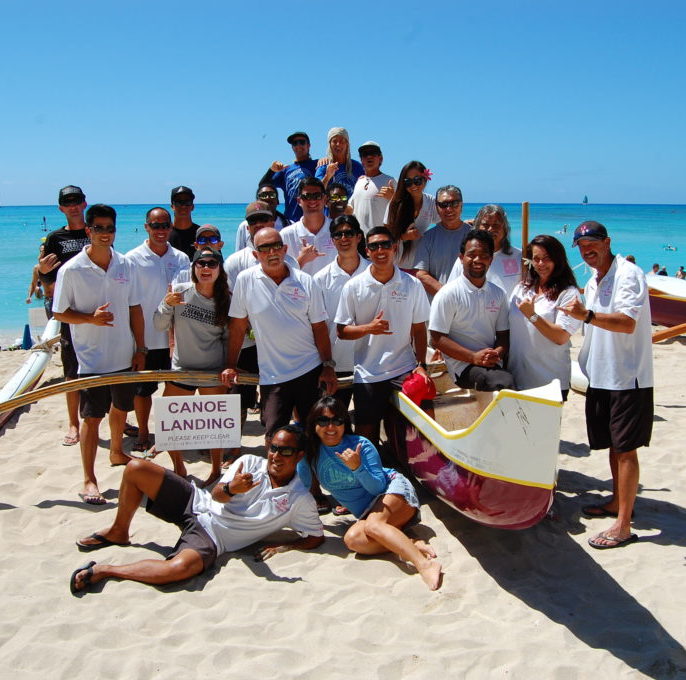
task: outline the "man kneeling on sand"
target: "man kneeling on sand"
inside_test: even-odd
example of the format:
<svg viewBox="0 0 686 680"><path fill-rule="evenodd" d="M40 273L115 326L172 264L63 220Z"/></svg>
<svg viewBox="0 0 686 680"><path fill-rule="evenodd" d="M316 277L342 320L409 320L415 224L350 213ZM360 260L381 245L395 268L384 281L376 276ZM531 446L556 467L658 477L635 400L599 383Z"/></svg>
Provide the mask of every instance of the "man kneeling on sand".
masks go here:
<svg viewBox="0 0 686 680"><path fill-rule="evenodd" d="M130 546L129 530L132 519L144 495L148 497L146 510L164 521L177 524L183 530L180 538L167 560L149 559L119 566L91 562L74 571L70 580L71 593L76 595L108 577L151 584L165 584L191 578L211 566L222 553L241 549L287 526L298 532L303 537L290 543L274 544L262 548L255 557L259 562L277 553L292 549L314 549L324 541L323 529L314 500L296 474L297 464L304 456L304 438L302 430L286 424L274 433L266 459L252 455L243 455L227 470L212 491L196 487L185 479L149 461L133 460L126 466L119 493L119 504L114 522L110 528L76 541L79 550L90 551L112 545Z"/></svg>

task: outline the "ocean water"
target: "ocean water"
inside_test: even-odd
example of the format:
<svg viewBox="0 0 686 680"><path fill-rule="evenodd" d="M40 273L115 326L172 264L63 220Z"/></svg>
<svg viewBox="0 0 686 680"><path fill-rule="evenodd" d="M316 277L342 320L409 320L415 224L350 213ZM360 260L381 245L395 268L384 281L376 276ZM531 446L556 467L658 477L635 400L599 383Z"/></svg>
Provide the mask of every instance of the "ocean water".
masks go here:
<svg viewBox="0 0 686 680"><path fill-rule="evenodd" d="M680 265L686 265L686 205L628 205L530 204L529 237L541 234L552 234L564 242L571 265L581 265L576 271L580 284L585 283L588 275L576 249L570 246L574 227L586 219L596 219L607 227L613 243L613 250L624 255L633 254L642 270L649 270L654 262L666 267L669 274L674 275ZM0 242L2 246L0 259L0 346L5 347L19 337L28 318L26 296L41 239L46 233L63 225L64 217L55 206L2 206L0 210ZM219 228L225 243L224 255L233 252L237 228L243 218L246 204L198 204L192 217L197 224L211 223ZM145 213L152 205L115 205L118 215L115 248L124 253L141 243L146 235L143 225ZM503 204L510 220L513 246L521 247L521 204ZM478 204L464 204L463 219L473 217L482 205ZM675 251L664 249L667 245L675 247ZM42 302L34 301L31 306L40 306ZM44 231L43 217L47 226Z"/></svg>

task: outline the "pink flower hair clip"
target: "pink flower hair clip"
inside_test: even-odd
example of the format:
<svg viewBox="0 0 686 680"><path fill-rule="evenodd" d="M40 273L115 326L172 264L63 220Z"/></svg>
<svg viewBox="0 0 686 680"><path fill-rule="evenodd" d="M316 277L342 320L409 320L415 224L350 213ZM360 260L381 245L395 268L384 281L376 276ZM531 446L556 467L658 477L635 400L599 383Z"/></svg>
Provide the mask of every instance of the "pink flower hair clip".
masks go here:
<svg viewBox="0 0 686 680"><path fill-rule="evenodd" d="M421 174L426 180L426 182L431 181L433 173L430 169L426 168Z"/></svg>

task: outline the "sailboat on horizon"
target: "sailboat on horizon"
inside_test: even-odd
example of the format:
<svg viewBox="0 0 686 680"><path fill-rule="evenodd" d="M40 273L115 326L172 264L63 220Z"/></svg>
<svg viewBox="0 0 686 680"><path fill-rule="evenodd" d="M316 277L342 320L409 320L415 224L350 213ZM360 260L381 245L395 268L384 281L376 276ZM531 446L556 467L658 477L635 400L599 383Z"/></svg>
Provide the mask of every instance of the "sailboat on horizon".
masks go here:
<svg viewBox="0 0 686 680"><path fill-rule="evenodd" d="M582 203L583 205L587 205L588 203L588 196L586 195L585 194Z"/></svg>

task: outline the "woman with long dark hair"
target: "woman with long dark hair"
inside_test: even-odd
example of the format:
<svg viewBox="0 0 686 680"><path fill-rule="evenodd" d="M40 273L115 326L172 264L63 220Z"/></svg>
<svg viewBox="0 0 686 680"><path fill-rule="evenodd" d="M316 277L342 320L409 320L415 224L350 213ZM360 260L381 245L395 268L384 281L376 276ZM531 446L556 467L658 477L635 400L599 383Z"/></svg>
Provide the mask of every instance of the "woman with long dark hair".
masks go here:
<svg viewBox="0 0 686 680"><path fill-rule="evenodd" d="M417 513L419 502L413 487L404 476L392 469L383 467L378 452L369 440L352 433L347 409L335 397L328 396L319 400L312 409L307 420L308 443L305 458L298 464L298 474L306 487L310 488L315 478L359 519L343 535L347 547L360 554L372 555L392 552L413 564L428 587L433 591L440 586L441 564L433 560L437 555L425 541L411 539L401 530Z"/></svg>
<svg viewBox="0 0 686 680"><path fill-rule="evenodd" d="M526 249L527 268L524 280L515 288L510 300L510 345L508 369L514 376L518 389L528 389L546 384L555 378L559 378L565 401L568 393L571 370L570 353L570 336L579 329L582 323L559 311L559 307L571 304L579 295L575 276L567 260L564 246L554 236L540 235L531 240Z"/></svg>
<svg viewBox="0 0 686 680"><path fill-rule="evenodd" d="M430 225L438 221L434 196L423 192L427 183L431 178L431 173L421 161L412 160L403 167L398 178L397 185L386 212L385 225L389 228L395 239L401 245L398 249L398 266L404 269L413 269L415 260L416 244Z"/></svg>
<svg viewBox="0 0 686 680"><path fill-rule="evenodd" d="M202 395L226 394L226 388L222 385L219 375L225 367L226 337L230 296L221 253L211 248L203 248L195 252L191 268L191 282L176 284L170 288L154 315L154 323L157 330L163 331L173 327L174 345L172 360L172 370L200 370L218 373L216 380L185 382L166 382L163 396L191 396L197 391ZM210 484L220 476L222 449L211 449L211 472L204 485ZM176 473L185 477L187 473L181 451L169 451Z"/></svg>

